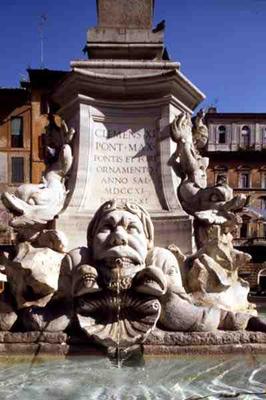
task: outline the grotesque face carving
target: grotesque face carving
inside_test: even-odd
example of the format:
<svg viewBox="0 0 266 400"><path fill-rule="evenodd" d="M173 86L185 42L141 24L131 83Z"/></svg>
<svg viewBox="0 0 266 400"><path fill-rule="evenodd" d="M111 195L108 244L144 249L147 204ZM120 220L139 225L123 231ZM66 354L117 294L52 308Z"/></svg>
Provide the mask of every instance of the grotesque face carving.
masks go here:
<svg viewBox="0 0 266 400"><path fill-rule="evenodd" d="M192 179L196 184L198 187L203 189L207 187L207 175L206 171L208 166L208 160L206 157L198 160L198 168L192 172Z"/></svg>
<svg viewBox="0 0 266 400"><path fill-rule="evenodd" d="M144 264L148 250L148 241L144 231L143 225L138 216L125 210L117 209L105 214L100 221L95 232L92 243L93 257L96 260L102 260L106 261L121 258L128 259L135 264Z"/></svg>

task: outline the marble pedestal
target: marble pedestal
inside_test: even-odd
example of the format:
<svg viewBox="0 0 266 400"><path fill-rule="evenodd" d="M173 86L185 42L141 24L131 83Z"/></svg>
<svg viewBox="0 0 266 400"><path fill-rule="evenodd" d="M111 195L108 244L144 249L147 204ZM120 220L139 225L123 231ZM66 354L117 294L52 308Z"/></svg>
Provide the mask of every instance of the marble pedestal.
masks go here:
<svg viewBox="0 0 266 400"><path fill-rule="evenodd" d="M175 116L184 111L190 113L205 96L181 74L178 63L163 61L90 60L71 62L72 71L54 93L54 100L62 106L59 112L71 127L75 128L77 132L74 151L74 164L71 177L68 183L69 195L66 208L57 221L57 228L63 230L70 239L69 248L86 244L86 229L90 219L98 207L104 202L113 198L123 201L136 202L145 207L151 215L154 222L158 247L176 243L186 253L191 252L192 240L191 221L180 206L176 192L180 179L174 174L170 165L171 157L175 150L175 144L171 141L169 133L170 125Z"/></svg>

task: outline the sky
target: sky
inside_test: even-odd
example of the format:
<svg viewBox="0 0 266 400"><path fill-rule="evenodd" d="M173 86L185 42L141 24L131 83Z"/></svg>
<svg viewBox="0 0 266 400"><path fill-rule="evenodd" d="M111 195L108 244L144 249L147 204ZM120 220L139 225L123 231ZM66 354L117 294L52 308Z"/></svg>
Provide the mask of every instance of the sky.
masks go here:
<svg viewBox="0 0 266 400"><path fill-rule="evenodd" d="M207 96L201 107L216 106L220 112L266 112L266 0L155 0L154 26L164 18L166 25L165 43L172 60L181 62L181 72ZM17 87L21 79L27 79L27 68L41 68L40 29L43 22L44 42L44 67L52 69L69 70L70 60L85 59L82 50L86 41L86 33L88 28L96 25L96 0L0 0L0 87ZM47 18L44 22L43 14Z"/></svg>

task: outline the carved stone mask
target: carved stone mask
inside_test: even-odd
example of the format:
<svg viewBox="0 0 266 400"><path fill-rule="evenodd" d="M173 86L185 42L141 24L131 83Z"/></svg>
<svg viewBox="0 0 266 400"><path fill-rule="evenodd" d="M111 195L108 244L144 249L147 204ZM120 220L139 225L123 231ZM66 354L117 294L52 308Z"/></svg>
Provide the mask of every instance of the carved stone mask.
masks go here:
<svg viewBox="0 0 266 400"><path fill-rule="evenodd" d="M199 165L199 166L198 170L194 171L193 174L193 179L197 186L203 189L207 187L207 176L205 168L203 165Z"/></svg>
<svg viewBox="0 0 266 400"><path fill-rule="evenodd" d="M114 199L102 205L94 216L88 228L88 245L92 250L92 259L107 261L105 260L119 258L128 259L135 264L144 264L147 253L153 246L153 225L150 217L146 210L139 205L130 203L122 204L117 204Z"/></svg>
<svg viewBox="0 0 266 400"><path fill-rule="evenodd" d="M148 241L144 231L142 223L138 216L124 210L115 210L104 215L99 223L94 236L92 245L93 257L96 260L104 260L121 258L122 259L129 259L135 264L144 264L148 250Z"/></svg>

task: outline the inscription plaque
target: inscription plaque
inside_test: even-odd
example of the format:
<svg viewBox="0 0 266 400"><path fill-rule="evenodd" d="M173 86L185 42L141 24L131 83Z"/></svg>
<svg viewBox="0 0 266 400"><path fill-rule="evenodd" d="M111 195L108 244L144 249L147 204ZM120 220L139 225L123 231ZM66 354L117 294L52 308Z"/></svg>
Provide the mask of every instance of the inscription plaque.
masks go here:
<svg viewBox="0 0 266 400"><path fill-rule="evenodd" d="M89 175L90 175L90 193L86 196L89 201L89 209L96 209L104 202L113 198L123 201L127 201L136 202L143 205L149 210L158 210L162 209L158 195L160 188L159 158L157 142L157 131L156 122L152 119L148 119L144 121L135 123L123 121L111 121L94 118L92 133L92 152Z"/></svg>

